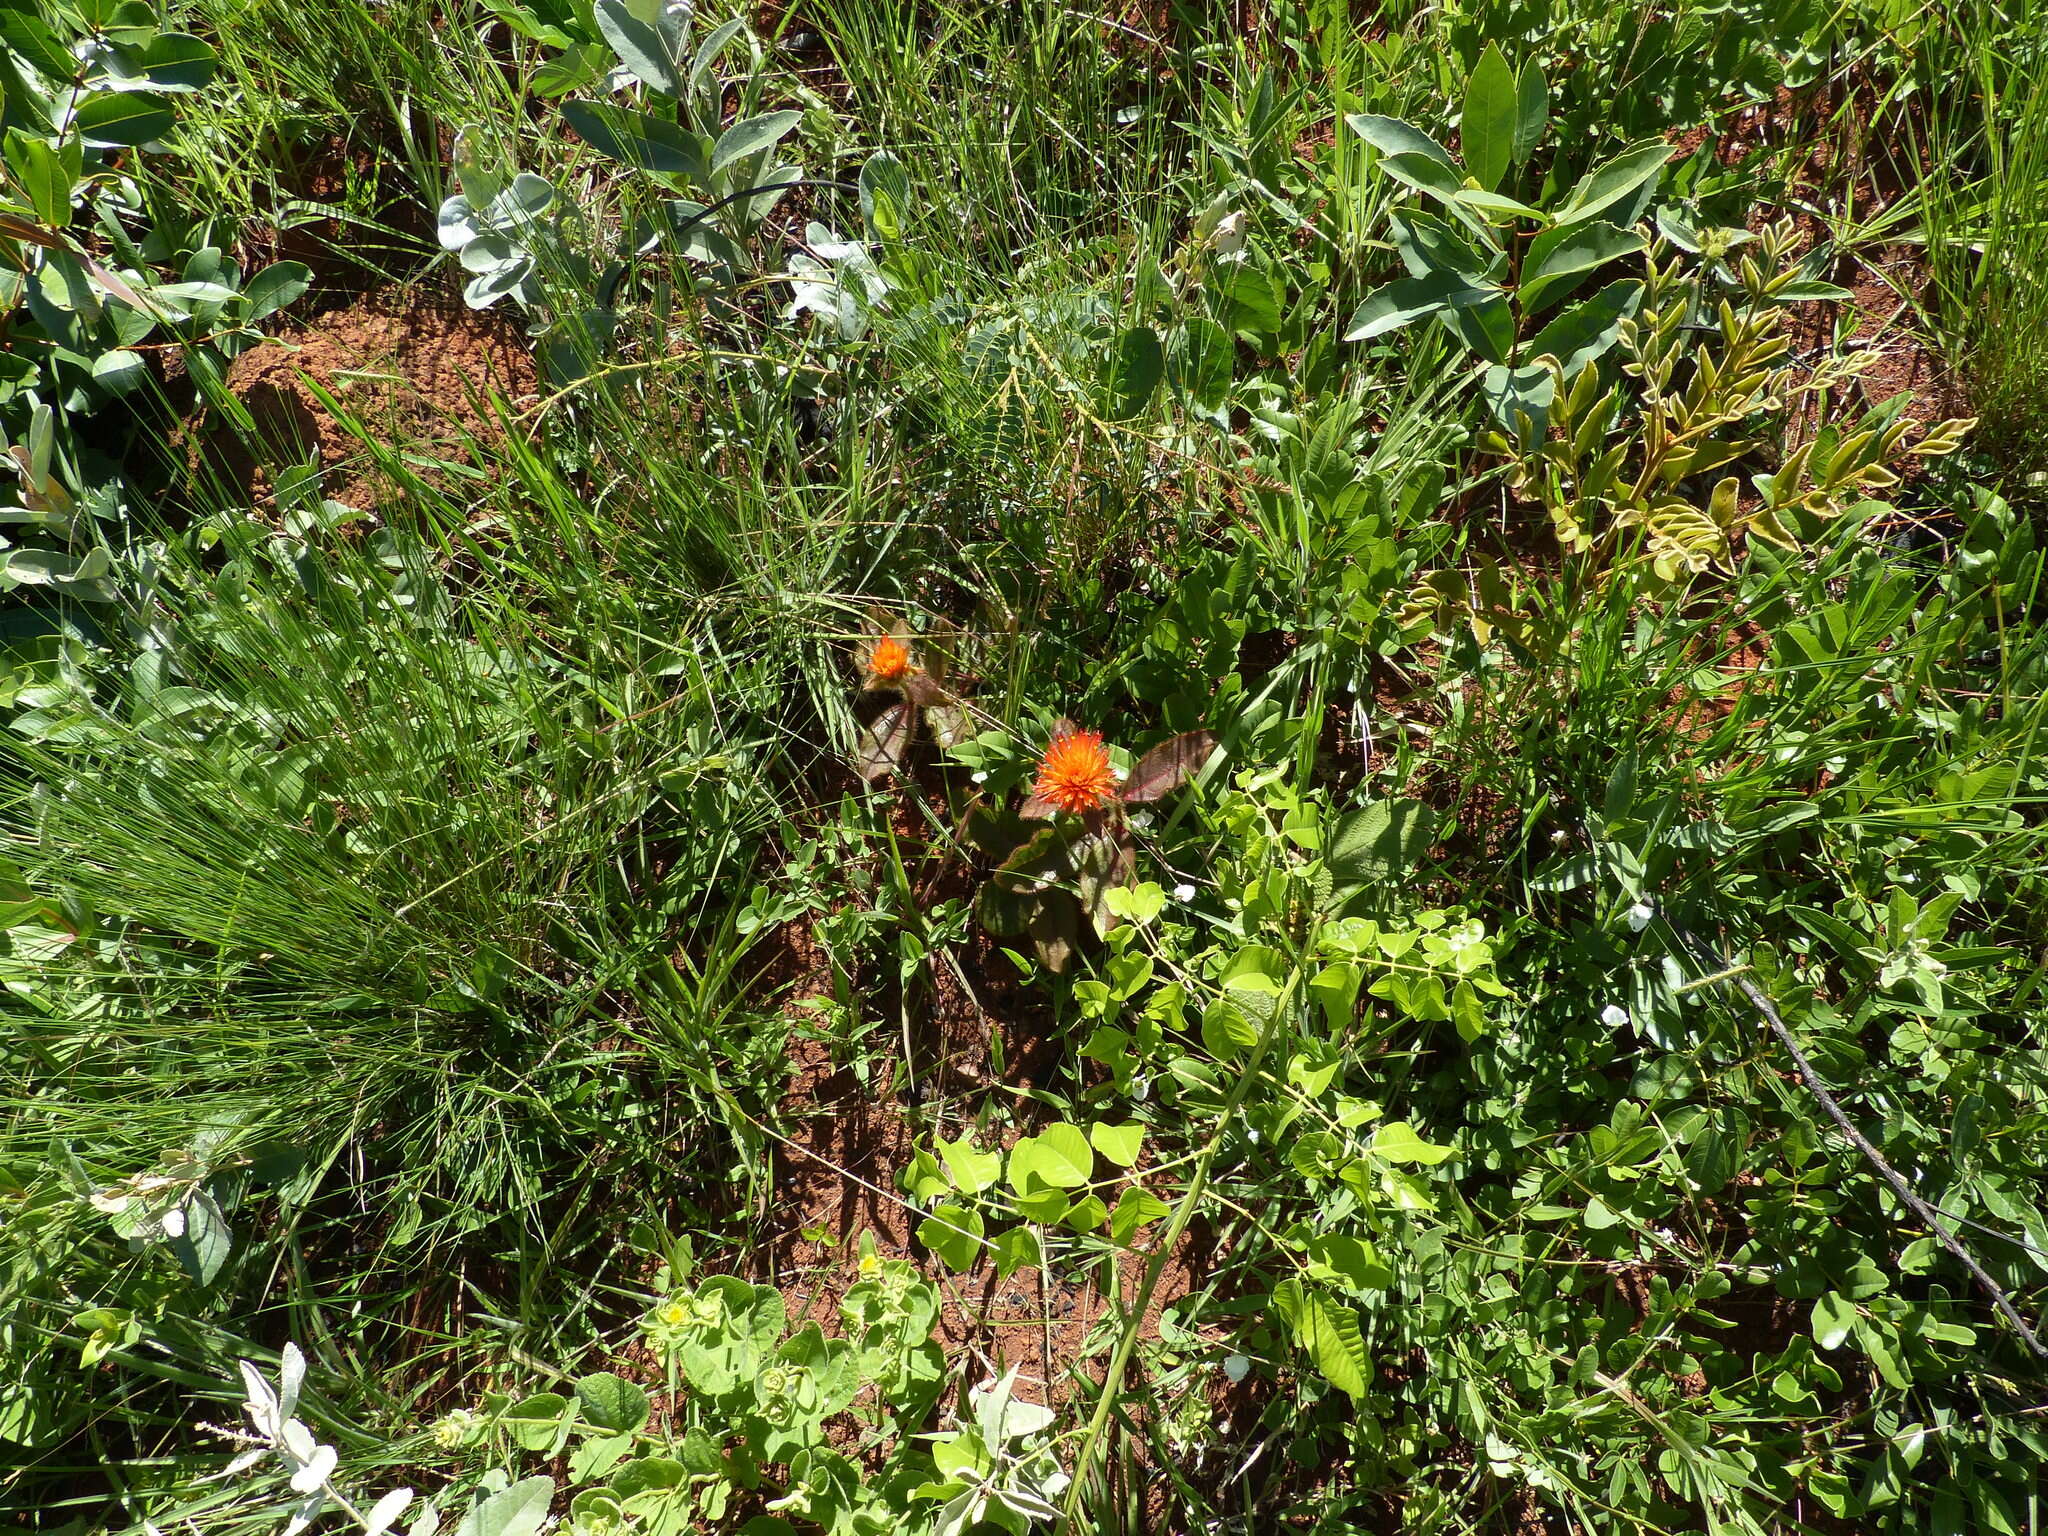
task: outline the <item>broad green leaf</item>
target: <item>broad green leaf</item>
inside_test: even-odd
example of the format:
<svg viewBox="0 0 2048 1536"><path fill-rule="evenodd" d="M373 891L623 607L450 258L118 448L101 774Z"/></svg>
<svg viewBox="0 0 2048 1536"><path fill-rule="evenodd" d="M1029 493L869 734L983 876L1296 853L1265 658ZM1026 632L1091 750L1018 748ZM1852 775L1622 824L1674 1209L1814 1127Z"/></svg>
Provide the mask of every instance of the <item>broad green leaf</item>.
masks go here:
<svg viewBox="0 0 2048 1536"><path fill-rule="evenodd" d="M1461 295L1437 316L1438 322L1453 334L1469 351L1490 362L1506 362L1513 347L1515 336L1515 317L1507 298L1501 295L1488 295L1477 299Z"/></svg>
<svg viewBox="0 0 2048 1536"><path fill-rule="evenodd" d="M1061 1218L1063 1224L1078 1233L1090 1232L1101 1226L1108 1217L1108 1210L1100 1198L1092 1193L1073 1202Z"/></svg>
<svg viewBox="0 0 2048 1536"><path fill-rule="evenodd" d="M1381 170L1395 179L1444 203L1453 203L1466 188L1456 169L1444 165L1425 155L1398 154L1382 156L1377 163Z"/></svg>
<svg viewBox="0 0 2048 1536"><path fill-rule="evenodd" d="M55 32L35 14L33 6L20 9L8 8L0 11L0 41L24 59L40 74L54 81L70 82L76 75L78 62ZM10 92L9 109L15 104Z"/></svg>
<svg viewBox="0 0 2048 1536"><path fill-rule="evenodd" d="M569 47L545 60L538 66L532 78L532 91L539 97L551 99L594 86L603 76L608 63L609 51L601 42Z"/></svg>
<svg viewBox="0 0 2048 1536"><path fill-rule="evenodd" d="M198 37L183 33L168 32L157 34L136 51L136 61L152 89L179 92L198 91L210 84L216 72L218 59L213 47Z"/></svg>
<svg viewBox="0 0 2048 1536"><path fill-rule="evenodd" d="M1548 125L1548 94L1547 83L1537 60L1533 57L1526 61L1517 78L1517 106L1513 145L1513 158L1518 165L1527 163L1538 146Z"/></svg>
<svg viewBox="0 0 2048 1536"><path fill-rule="evenodd" d="M1274 1294L1275 1307L1290 1324L1295 1340L1326 1380L1355 1399L1364 1395L1373 1371L1365 1348L1357 1311L1291 1279L1277 1287Z"/></svg>
<svg viewBox="0 0 2048 1536"><path fill-rule="evenodd" d="M600 153L637 168L701 180L706 173L698 141L672 121L608 102L571 101L563 104L562 117L583 140Z"/></svg>
<svg viewBox="0 0 2048 1536"><path fill-rule="evenodd" d="M877 151L863 163L858 176L859 199L864 225L877 239L887 242L901 238L911 199L911 185L908 171L899 158L886 151Z"/></svg>
<svg viewBox="0 0 2048 1536"><path fill-rule="evenodd" d="M1643 286L1639 279L1622 279L1610 284L1573 307L1557 315L1522 348L1522 355L1532 360L1546 354L1559 359L1565 379L1574 381L1586 364L1605 355L1618 341L1621 321L1634 315L1639 307Z"/></svg>
<svg viewBox="0 0 2048 1536"><path fill-rule="evenodd" d="M643 1389L613 1373L600 1371L580 1378L575 1382L575 1394L584 1420L596 1428L619 1434L629 1433L638 1429L645 1423L649 1410L649 1399Z"/></svg>
<svg viewBox="0 0 2048 1536"><path fill-rule="evenodd" d="M672 99L681 97L683 85L674 52L658 24L639 18L624 0L598 0L595 17L600 32L616 51L622 63L649 88Z"/></svg>
<svg viewBox="0 0 2048 1536"><path fill-rule="evenodd" d="M1354 114L1346 117L1349 126L1383 155L1412 154L1434 159L1444 167L1455 170L1456 164L1449 152L1422 131L1403 120L1378 115Z"/></svg>
<svg viewBox="0 0 2048 1536"><path fill-rule="evenodd" d="M1089 1139L1095 1150L1109 1161L1125 1168L1133 1167L1139 1159L1146 1127L1136 1122L1117 1125L1096 1121L1090 1128Z"/></svg>
<svg viewBox="0 0 2048 1536"><path fill-rule="evenodd" d="M1372 1241L1336 1232L1312 1238L1308 1245L1310 1278L1343 1283L1358 1289L1378 1289L1392 1285L1393 1273Z"/></svg>
<svg viewBox="0 0 2048 1536"><path fill-rule="evenodd" d="M964 1136L955 1141L938 1140L936 1144L951 1177L953 1188L964 1194L975 1194L997 1182L1002 1171L1002 1153L994 1151L984 1152L976 1147L970 1137Z"/></svg>
<svg viewBox="0 0 2048 1536"><path fill-rule="evenodd" d="M710 172L715 175L724 168L748 157L765 151L781 141L801 120L802 112L787 109L759 115L734 123L719 136L710 161Z"/></svg>
<svg viewBox="0 0 2048 1536"><path fill-rule="evenodd" d="M1228 397L1234 368L1234 348L1229 334L1216 321L1200 315L1190 318L1171 335L1167 359L1167 377L1172 388L1186 396L1195 409L1213 412L1221 409Z"/></svg>
<svg viewBox="0 0 2048 1536"><path fill-rule="evenodd" d="M1352 315L1342 336L1347 342L1371 339L1442 311L1455 301L1475 301L1489 296L1498 290L1473 285L1469 280L1453 272L1441 272L1426 277L1397 279L1372 292Z"/></svg>
<svg viewBox="0 0 2048 1536"><path fill-rule="evenodd" d="M501 1422L517 1444L530 1451L550 1452L565 1426L565 1420L570 1411L569 1399L559 1393L545 1392L530 1395L505 1411Z"/></svg>
<svg viewBox="0 0 2048 1536"><path fill-rule="evenodd" d="M1558 225L1577 223L1598 216L1610 208L1616 208L1615 221L1632 225L1662 173L1670 153L1669 146L1659 140L1627 150L1589 171L1575 186L1556 215Z"/></svg>
<svg viewBox="0 0 2048 1536"><path fill-rule="evenodd" d="M993 1243L995 1261L998 1278L1006 1279L1020 1268L1037 1267L1044 1261L1037 1233L1029 1227L1016 1227L999 1235Z"/></svg>
<svg viewBox="0 0 2048 1536"><path fill-rule="evenodd" d="M185 1228L173 1244L174 1251L194 1280L201 1285L211 1285L231 1253L231 1233L225 1216L211 1194L204 1188L194 1191L184 1208Z"/></svg>
<svg viewBox="0 0 2048 1536"><path fill-rule="evenodd" d="M1259 1037L1259 1029L1230 997L1214 999L1205 1009L1201 1021L1200 1033L1205 1049L1220 1062L1230 1060L1255 1048Z"/></svg>
<svg viewBox="0 0 2048 1536"><path fill-rule="evenodd" d="M1466 84L1460 128L1460 144L1466 170L1483 191L1496 189L1511 160L1517 123L1518 99L1516 80L1497 42L1489 42Z"/></svg>
<svg viewBox="0 0 2048 1536"><path fill-rule="evenodd" d="M1157 333L1150 326L1136 325L1123 331L1102 363L1102 379L1105 417L1111 420L1126 420L1137 415L1150 401L1166 373L1164 352Z"/></svg>
<svg viewBox="0 0 2048 1536"><path fill-rule="evenodd" d="M1495 288L1508 269L1505 255L1490 244L1477 249L1470 239L1431 213L1412 207L1393 209L1388 220L1389 235L1411 277L1424 278L1450 272L1464 279L1468 287L1482 289Z"/></svg>
<svg viewBox="0 0 2048 1536"><path fill-rule="evenodd" d="M1834 1291L1829 1291L1814 1302L1811 1314L1811 1332L1817 1345L1824 1350L1835 1350L1846 1342L1854 1328L1859 1314L1855 1304Z"/></svg>
<svg viewBox="0 0 2048 1536"><path fill-rule="evenodd" d="M1559 226L1539 233L1531 243L1522 270L1518 298L1525 313L1531 314L1562 298L1602 264L1641 252L1646 245L1638 233L1598 220Z"/></svg>
<svg viewBox="0 0 2048 1536"><path fill-rule="evenodd" d="M526 1478L478 1502L456 1529L455 1536L535 1536L547 1518L555 1487L552 1477L541 1475Z"/></svg>
<svg viewBox="0 0 2048 1536"><path fill-rule="evenodd" d="M1423 859L1436 838L1438 817L1427 804L1409 798L1380 799L1339 818L1328 837L1323 858L1334 884L1340 888L1374 885L1400 880Z"/></svg>
<svg viewBox="0 0 2048 1536"><path fill-rule="evenodd" d="M312 277L310 268L296 260L271 263L253 276L243 290L242 318L247 324L263 319L294 302L309 289Z"/></svg>
<svg viewBox="0 0 2048 1536"><path fill-rule="evenodd" d="M98 148L138 146L160 137L171 129L175 120L171 108L140 93L126 92L102 92L87 97L74 116L73 125L87 145Z"/></svg>
<svg viewBox="0 0 2048 1536"><path fill-rule="evenodd" d="M1425 1142L1405 1121L1390 1121L1382 1124L1375 1131L1370 1148L1375 1155L1387 1161L1400 1163L1439 1164L1454 1154L1454 1148Z"/></svg>
<svg viewBox="0 0 2048 1536"><path fill-rule="evenodd" d="M1093 1152L1086 1135L1076 1126L1059 1121L1045 1129L1036 1139L1036 1153L1033 1164L1035 1171L1050 1184L1063 1188L1072 1188L1088 1183L1093 1170Z"/></svg>
<svg viewBox="0 0 2048 1536"><path fill-rule="evenodd" d="M1136 1233L1144 1226L1170 1215L1171 1207L1140 1186L1132 1185L1124 1189L1110 1217L1110 1236L1121 1246L1129 1247Z"/></svg>
<svg viewBox="0 0 2048 1536"><path fill-rule="evenodd" d="M5 138L5 160L17 186L26 194L39 220L54 229L64 229L71 221L71 195L80 170L76 140L68 141L71 152L68 156L41 138L10 127Z"/></svg>
<svg viewBox="0 0 2048 1536"><path fill-rule="evenodd" d="M964 1272L973 1266L982 1252L985 1223L978 1212L950 1203L939 1206L918 1227L918 1239L953 1270Z"/></svg>

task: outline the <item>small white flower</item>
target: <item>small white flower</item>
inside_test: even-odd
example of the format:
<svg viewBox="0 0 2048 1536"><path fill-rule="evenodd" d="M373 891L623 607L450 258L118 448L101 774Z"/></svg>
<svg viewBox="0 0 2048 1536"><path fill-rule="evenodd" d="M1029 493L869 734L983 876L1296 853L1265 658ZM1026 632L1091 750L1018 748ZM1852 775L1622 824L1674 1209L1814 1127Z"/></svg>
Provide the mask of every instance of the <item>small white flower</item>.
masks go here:
<svg viewBox="0 0 2048 1536"><path fill-rule="evenodd" d="M1638 902L1628 910L1627 918L1631 931L1640 933L1651 922L1655 914L1654 907L1647 902Z"/></svg>
<svg viewBox="0 0 2048 1536"><path fill-rule="evenodd" d="M971 774L971 782L977 784L981 784L986 782L988 776L986 771L978 770Z"/></svg>
<svg viewBox="0 0 2048 1536"><path fill-rule="evenodd" d="M1618 1005L1610 1004L1603 1008L1600 1017L1601 1022L1611 1027L1617 1028L1629 1024L1629 1014Z"/></svg>
<svg viewBox="0 0 2048 1536"><path fill-rule="evenodd" d="M1175 901L1185 903L1192 901L1197 893L1196 887L1189 883L1181 883L1173 886L1172 895Z"/></svg>

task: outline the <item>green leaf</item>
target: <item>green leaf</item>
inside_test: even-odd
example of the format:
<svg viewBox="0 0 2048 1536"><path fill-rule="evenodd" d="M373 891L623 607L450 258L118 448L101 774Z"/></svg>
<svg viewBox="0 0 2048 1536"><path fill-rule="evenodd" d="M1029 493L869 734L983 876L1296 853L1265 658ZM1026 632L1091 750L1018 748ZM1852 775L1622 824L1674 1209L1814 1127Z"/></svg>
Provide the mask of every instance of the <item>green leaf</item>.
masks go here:
<svg viewBox="0 0 2048 1536"><path fill-rule="evenodd" d="M1354 114L1346 117L1349 126L1383 155L1417 155L1433 159L1446 168L1456 170L1456 164L1449 152L1422 131L1403 120L1378 115Z"/></svg>
<svg viewBox="0 0 2048 1536"><path fill-rule="evenodd" d="M1834 1291L1829 1291L1814 1302L1811 1315L1811 1333L1821 1349L1835 1350L1847 1341L1858 1319L1858 1310L1853 1303Z"/></svg>
<svg viewBox="0 0 2048 1536"><path fill-rule="evenodd" d="M1110 1233L1115 1242L1121 1246L1129 1247L1136 1233L1144 1226L1168 1216L1172 1208L1140 1186L1132 1185L1124 1189L1110 1217Z"/></svg>
<svg viewBox="0 0 2048 1536"><path fill-rule="evenodd" d="M786 109L759 115L734 123L719 136L710 161L710 171L714 175L729 165L765 151L781 141L801 120L802 112Z"/></svg>
<svg viewBox="0 0 2048 1536"><path fill-rule="evenodd" d="M594 86L604 75L610 54L601 42L569 47L547 59L537 67L532 78L532 91L539 97L551 99Z"/></svg>
<svg viewBox="0 0 2048 1536"><path fill-rule="evenodd" d="M1442 164L1430 157L1416 154L1382 155L1377 168L1394 179L1447 204L1454 204L1461 193L1466 190L1457 170ZM1477 221L1453 207L1452 212L1469 224Z"/></svg>
<svg viewBox="0 0 2048 1536"><path fill-rule="evenodd" d="M698 141L673 122L609 102L570 101L562 104L563 119L585 142L600 153L625 164L663 174L682 175L701 182L706 173Z"/></svg>
<svg viewBox="0 0 2048 1536"><path fill-rule="evenodd" d="M1622 224L1631 224L1641 215L1641 206L1660 177L1670 153L1669 146L1658 140L1626 150L1587 173L1575 186L1556 216L1560 226L1590 219L1619 204L1616 217Z"/></svg>
<svg viewBox="0 0 2048 1536"><path fill-rule="evenodd" d="M1212 412L1220 410L1228 397L1234 369L1234 349L1229 333L1213 320L1203 316L1190 317L1172 336L1167 361L1169 384L1185 396L1197 410Z"/></svg>
<svg viewBox="0 0 2048 1536"><path fill-rule="evenodd" d="M611 1372L598 1372L579 1378L575 1384L575 1395L584 1420L596 1428L619 1434L632 1433L647 1421L650 1400L643 1389Z"/></svg>
<svg viewBox="0 0 2048 1536"><path fill-rule="evenodd" d="M692 1469L680 1461L668 1457L644 1456L633 1460L612 1477L609 1490L620 1499L630 1500L685 1487ZM692 1430L684 1448L686 1455L706 1444L701 1431Z"/></svg>
<svg viewBox="0 0 2048 1536"><path fill-rule="evenodd" d="M1017 1227L998 1235L993 1244L995 1261L998 1278L1006 1280L1020 1268L1040 1266L1044 1260L1036 1232L1029 1227Z"/></svg>
<svg viewBox="0 0 2048 1536"><path fill-rule="evenodd" d="M1260 1030L1232 998L1222 997L1214 1000L1204 1009L1199 1032L1205 1048L1219 1061L1229 1061L1256 1048Z"/></svg>
<svg viewBox="0 0 2048 1536"><path fill-rule="evenodd" d="M557 1392L534 1393L505 1411L501 1422L516 1443L528 1451L550 1452L564 1428L570 1400Z"/></svg>
<svg viewBox="0 0 2048 1536"><path fill-rule="evenodd" d="M1108 1215L1108 1210L1100 1198L1093 1194L1088 1194L1073 1202L1061 1218L1062 1222L1072 1230L1078 1233L1090 1232L1103 1224Z"/></svg>
<svg viewBox="0 0 2048 1536"><path fill-rule="evenodd" d="M136 60L151 87L160 90L186 92L201 90L213 81L217 67L217 54L213 47L198 37L183 33L167 32L155 35L136 52Z"/></svg>
<svg viewBox="0 0 2048 1536"><path fill-rule="evenodd" d="M1526 164L1538 146L1548 125L1548 94L1547 83L1537 60L1531 57L1523 66L1517 78L1517 108L1513 142L1513 157L1517 165Z"/></svg>
<svg viewBox="0 0 2048 1536"><path fill-rule="evenodd" d="M5 138L5 161L18 186L25 192L40 221L53 229L64 229L71 221L71 194L79 172L76 140L70 141L72 154L68 157L42 139L10 127Z"/></svg>
<svg viewBox="0 0 2048 1536"><path fill-rule="evenodd" d="M185 1230L173 1243L173 1250L192 1278L200 1285L211 1285L231 1253L231 1235L225 1216L211 1194L204 1188L195 1191L184 1206Z"/></svg>
<svg viewBox="0 0 2048 1536"><path fill-rule="evenodd" d="M1373 291L1352 315L1341 338L1347 341L1367 340L1408 325L1443 310L1452 303L1478 301L1499 291L1489 287L1477 286L1455 272L1446 271L1419 278L1396 279Z"/></svg>
<svg viewBox="0 0 2048 1536"><path fill-rule="evenodd" d="M1421 800L1390 798L1373 802L1338 819L1327 840L1323 859L1335 886L1341 888L1383 884L1402 880L1424 857L1436 838L1438 820L1435 811Z"/></svg>
<svg viewBox="0 0 2048 1536"><path fill-rule="evenodd" d="M1394 1274L1371 1241L1342 1234L1328 1234L1312 1238L1307 1246L1310 1258L1309 1273L1311 1278L1342 1283L1357 1289L1381 1289L1391 1285Z"/></svg>
<svg viewBox="0 0 2048 1536"><path fill-rule="evenodd" d="M1425 1142L1405 1121L1389 1121L1378 1126L1370 1145L1371 1152L1384 1160L1397 1163L1439 1164L1454 1154L1454 1148Z"/></svg>
<svg viewBox="0 0 2048 1536"><path fill-rule="evenodd" d="M72 124L88 146L99 148L138 146L160 137L171 129L175 120L170 108L141 94L129 92L103 92L89 96L77 110Z"/></svg>
<svg viewBox="0 0 2048 1536"><path fill-rule="evenodd" d="M1518 96L1516 80L1497 42L1489 42L1466 84L1460 127L1460 143L1466 170L1482 190L1490 191L1498 186L1510 162L1517 130Z"/></svg>
<svg viewBox="0 0 2048 1536"><path fill-rule="evenodd" d="M631 1451L634 1441L630 1433L595 1436L585 1439L571 1451L568 1464L568 1477L572 1484L586 1483L607 1473Z"/></svg>
<svg viewBox="0 0 2048 1536"><path fill-rule="evenodd" d="M980 1151L969 1137L963 1136L956 1141L937 1140L936 1144L952 1180L952 1187L962 1194L975 1194L997 1182L1002 1171L1002 1154L997 1151Z"/></svg>
<svg viewBox="0 0 2048 1536"><path fill-rule="evenodd" d="M1126 420L1138 414L1148 403L1164 377L1165 369L1164 351L1157 333L1149 326L1135 325L1123 331L1103 363L1102 376L1105 416L1111 420Z"/></svg>
<svg viewBox="0 0 2048 1536"><path fill-rule="evenodd" d="M540 1475L527 1478L483 1499L472 1508L457 1528L454 1536L535 1536L546 1519L555 1488L552 1477Z"/></svg>
<svg viewBox="0 0 2048 1536"><path fill-rule="evenodd" d="M1641 235L1598 220L1562 225L1539 233L1532 241L1524 263L1517 296L1525 313L1532 313L1562 298L1601 265L1642 251L1646 245Z"/></svg>
<svg viewBox="0 0 2048 1536"><path fill-rule="evenodd" d="M55 32L30 9L10 9L0 10L0 41L27 61L35 71L53 81L69 82L75 78L79 63Z"/></svg>
<svg viewBox="0 0 2048 1536"><path fill-rule="evenodd" d="M268 265L254 275L244 289L242 318L245 323L254 323L293 303L309 289L312 276L310 268L297 261L282 261Z"/></svg>
<svg viewBox="0 0 2048 1536"><path fill-rule="evenodd" d="M1011 1152L1010 1177L1013 1187L1022 1190L1019 1160L1022 1153L1024 1173L1036 1173L1046 1184L1063 1189L1078 1187L1088 1182L1093 1169L1093 1152L1086 1136L1078 1127L1059 1121L1037 1136L1021 1140Z"/></svg>
<svg viewBox="0 0 2048 1536"><path fill-rule="evenodd" d="M1089 1131L1089 1139L1094 1149L1109 1161L1125 1168L1133 1167L1139 1159L1146 1127L1136 1122L1116 1125L1096 1121Z"/></svg>
<svg viewBox="0 0 2048 1536"><path fill-rule="evenodd" d="M1274 1306L1289 1323L1295 1339L1325 1379L1354 1399L1364 1396L1373 1369L1365 1347L1357 1311L1291 1279L1275 1288Z"/></svg>
<svg viewBox="0 0 2048 1536"><path fill-rule="evenodd" d="M953 1270L963 1272L973 1267L982 1252L985 1223L979 1212L949 1203L937 1207L918 1227L918 1240Z"/></svg>
<svg viewBox="0 0 2048 1536"><path fill-rule="evenodd" d="M1636 314L1644 285L1638 279L1624 279L1611 283L1577 305L1557 315L1522 348L1522 355L1532 360L1545 354L1558 358L1566 381L1574 381L1586 364L1605 355L1618 341L1621 321Z"/></svg>
<svg viewBox="0 0 2048 1536"><path fill-rule="evenodd" d="M595 16L600 33L610 43L624 65L649 88L672 99L681 97L683 84L677 68L676 52L657 23L640 19L625 0L598 0Z"/></svg>

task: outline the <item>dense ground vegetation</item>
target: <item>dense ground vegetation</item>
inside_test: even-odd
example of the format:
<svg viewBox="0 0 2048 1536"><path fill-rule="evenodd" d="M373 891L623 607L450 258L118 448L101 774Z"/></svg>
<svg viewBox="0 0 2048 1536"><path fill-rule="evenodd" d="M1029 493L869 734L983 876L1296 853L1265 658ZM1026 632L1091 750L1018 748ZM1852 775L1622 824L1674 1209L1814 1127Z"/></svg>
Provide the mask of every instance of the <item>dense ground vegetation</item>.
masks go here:
<svg viewBox="0 0 2048 1536"><path fill-rule="evenodd" d="M2048 592L2048 25L1997 1L1171 0L1113 10L898 0L725 9L622 0L9 0L0 3L0 427L14 474L0 526L0 1508L21 1532L748 1532L2038 1532L2048 1511Z"/></svg>

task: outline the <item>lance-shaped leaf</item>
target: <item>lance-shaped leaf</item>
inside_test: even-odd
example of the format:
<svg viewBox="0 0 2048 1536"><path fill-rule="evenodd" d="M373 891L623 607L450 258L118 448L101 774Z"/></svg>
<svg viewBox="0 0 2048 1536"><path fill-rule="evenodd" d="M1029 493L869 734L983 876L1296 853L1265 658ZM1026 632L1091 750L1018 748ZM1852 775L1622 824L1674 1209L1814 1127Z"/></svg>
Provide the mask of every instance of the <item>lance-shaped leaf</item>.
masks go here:
<svg viewBox="0 0 2048 1536"><path fill-rule="evenodd" d="M682 175L701 182L706 175L701 141L671 120L608 102L573 101L563 104L562 117L581 139L603 154L630 166L659 173Z"/></svg>
<svg viewBox="0 0 2048 1536"><path fill-rule="evenodd" d="M1369 295L1351 317L1342 339L1349 341L1367 340L1403 327L1458 303L1476 303L1492 297L1498 292L1487 285L1477 285L1453 271L1439 271L1423 277L1400 279L1387 283Z"/></svg>
<svg viewBox="0 0 2048 1536"><path fill-rule="evenodd" d="M1141 804L1156 801L1185 782L1204 765L1216 746L1215 736L1207 730L1195 730L1172 737L1151 749L1136 764L1122 789L1122 798L1126 803Z"/></svg>

